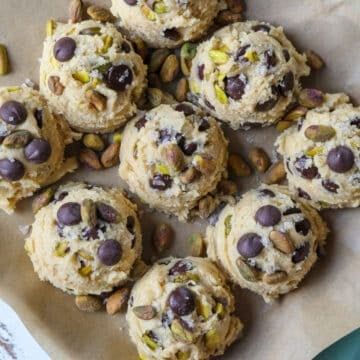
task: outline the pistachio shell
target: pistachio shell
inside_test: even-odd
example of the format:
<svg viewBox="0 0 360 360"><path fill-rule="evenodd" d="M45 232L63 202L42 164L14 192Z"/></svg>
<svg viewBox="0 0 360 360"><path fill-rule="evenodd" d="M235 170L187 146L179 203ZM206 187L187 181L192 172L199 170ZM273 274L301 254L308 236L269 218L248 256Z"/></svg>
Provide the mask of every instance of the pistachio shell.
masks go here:
<svg viewBox="0 0 360 360"><path fill-rule="evenodd" d="M225 238L227 238L230 233L232 229L232 223L231 225L232 215L228 215L225 219L224 221L225 231Z"/></svg>
<svg viewBox="0 0 360 360"><path fill-rule="evenodd" d="M142 306L138 306L133 308L132 310L136 316L137 317L140 319L145 320L149 320L153 319L156 315L156 310L153 306L149 305L146 305Z"/></svg>
<svg viewBox="0 0 360 360"><path fill-rule="evenodd" d="M223 104L227 104L228 102L228 98L224 90L217 84L215 84L214 87L216 97L222 105Z"/></svg>
<svg viewBox="0 0 360 360"><path fill-rule="evenodd" d="M310 125L312 126L307 127L305 131L305 136L309 139L315 142L325 142L329 140L334 137L336 133L333 127L329 126L321 125Z"/></svg>
<svg viewBox="0 0 360 360"><path fill-rule="evenodd" d="M255 282L257 281L257 277L255 271L241 259L239 257L236 262L238 269L242 277L247 281L251 282Z"/></svg>
<svg viewBox="0 0 360 360"><path fill-rule="evenodd" d="M220 65L227 63L229 59L229 55L227 53L220 50L210 50L209 53L209 55L211 59L215 64Z"/></svg>
<svg viewBox="0 0 360 360"><path fill-rule="evenodd" d="M187 329L185 327L179 319L175 319L172 323L171 326L171 330L172 334L176 340L180 341L187 344L191 344L195 342L195 337L193 333Z"/></svg>
<svg viewBox="0 0 360 360"><path fill-rule="evenodd" d="M69 243L65 241L61 241L57 243L55 247L55 256L62 257L64 257L69 251Z"/></svg>
<svg viewBox="0 0 360 360"><path fill-rule="evenodd" d="M79 81L84 84L90 82L90 76L88 72L84 70L80 70L82 71L75 72L72 76L75 80Z"/></svg>

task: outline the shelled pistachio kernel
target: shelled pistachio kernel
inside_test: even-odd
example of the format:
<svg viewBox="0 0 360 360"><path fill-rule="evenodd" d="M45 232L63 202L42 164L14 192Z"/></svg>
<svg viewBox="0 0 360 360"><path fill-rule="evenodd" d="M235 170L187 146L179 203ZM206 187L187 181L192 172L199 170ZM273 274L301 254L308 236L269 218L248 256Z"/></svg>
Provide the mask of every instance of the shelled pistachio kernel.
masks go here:
<svg viewBox="0 0 360 360"><path fill-rule="evenodd" d="M216 97L222 105L223 104L227 104L228 102L228 98L225 92L218 84L214 84L214 89Z"/></svg>
<svg viewBox="0 0 360 360"><path fill-rule="evenodd" d="M98 6L92 5L88 7L87 12L91 19L98 21L105 22L111 22L115 19L114 18L110 11L108 9Z"/></svg>
<svg viewBox="0 0 360 360"><path fill-rule="evenodd" d="M158 49L153 52L150 59L149 68L149 72L152 73L156 72L159 70L166 59L170 54L170 50L165 48L161 49Z"/></svg>
<svg viewBox="0 0 360 360"><path fill-rule="evenodd" d="M160 73L161 80L165 83L168 83L174 80L177 75L179 71L179 62L176 55L174 54L170 54L165 60L161 68Z"/></svg>
<svg viewBox="0 0 360 360"><path fill-rule="evenodd" d="M120 144L121 143L115 142L109 145L104 151L101 156L100 161L101 159L101 164L106 168L110 168L114 166L119 163L120 159L119 160Z"/></svg>
<svg viewBox="0 0 360 360"><path fill-rule="evenodd" d="M106 306L106 310L109 315L113 315L117 313L122 310L125 306L127 302L130 292L129 288L125 287L116 291L107 299Z"/></svg>
<svg viewBox="0 0 360 360"><path fill-rule="evenodd" d="M51 36L53 35L57 25L56 26L56 21L53 19L49 19L46 23L46 34L47 36Z"/></svg>
<svg viewBox="0 0 360 360"><path fill-rule="evenodd" d="M285 179L286 175L285 167L282 159L272 165L265 174L264 178L263 179L264 183L269 184L267 185L279 183L283 180Z"/></svg>
<svg viewBox="0 0 360 360"><path fill-rule="evenodd" d="M168 249L169 249L172 244L174 237L174 232L171 226L167 224L163 223L162 224L158 224L155 228L152 238L152 242L154 247L157 252L157 253L161 253Z"/></svg>
<svg viewBox="0 0 360 360"><path fill-rule="evenodd" d="M227 63L229 59L229 55L225 52L220 50L214 49L212 50L210 50L209 53L210 58L215 64L220 65Z"/></svg>
<svg viewBox="0 0 360 360"><path fill-rule="evenodd" d="M146 18L151 21L155 21L156 19L156 13L150 9L147 5L142 5L140 9L141 9L141 11Z"/></svg>
<svg viewBox="0 0 360 360"><path fill-rule="evenodd" d="M8 74L10 70L9 59L7 49L4 44L0 44L0 76Z"/></svg>
<svg viewBox="0 0 360 360"><path fill-rule="evenodd" d="M100 135L94 134L85 134L83 138L83 144L88 148L95 151L101 151L105 148L105 144L103 140Z"/></svg>
<svg viewBox="0 0 360 360"><path fill-rule="evenodd" d="M239 154L232 153L229 157L228 164L228 165L230 169L236 176L241 177L246 177L251 175L251 169L249 166L243 159Z"/></svg>
<svg viewBox="0 0 360 360"><path fill-rule="evenodd" d="M90 295L81 295L75 297L75 303L78 309L85 312L95 312L100 310L103 306L101 299L98 297Z"/></svg>
<svg viewBox="0 0 360 360"><path fill-rule="evenodd" d="M56 190L54 187L50 187L43 191L35 197L32 203L32 210L35 215L40 209L49 204L52 200Z"/></svg>
<svg viewBox="0 0 360 360"><path fill-rule="evenodd" d="M192 43L187 42L182 45L180 52L180 59L181 69L184 75L187 77L190 75L190 72L192 60L195 57L196 53L197 45Z"/></svg>
<svg viewBox="0 0 360 360"><path fill-rule="evenodd" d="M194 233L188 238L188 242L190 247L190 255L196 257L201 257L204 255L205 251L205 243L202 234L198 233Z"/></svg>

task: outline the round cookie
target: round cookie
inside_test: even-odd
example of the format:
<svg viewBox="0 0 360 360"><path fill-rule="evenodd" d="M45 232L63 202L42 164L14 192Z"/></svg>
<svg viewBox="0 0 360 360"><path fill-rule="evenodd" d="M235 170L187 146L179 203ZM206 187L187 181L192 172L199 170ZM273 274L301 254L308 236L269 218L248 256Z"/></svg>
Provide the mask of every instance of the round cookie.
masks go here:
<svg viewBox="0 0 360 360"><path fill-rule="evenodd" d="M64 160L64 146L72 141L70 130L65 122L59 117L55 117L49 110L44 100L37 91L26 87L1 87L0 92L0 208L12 214L18 200L30 196L42 186L57 180L67 172L75 169L77 165L75 159Z"/></svg>
<svg viewBox="0 0 360 360"><path fill-rule="evenodd" d="M234 298L223 275L216 266L207 259L189 257L182 259L170 258L159 261L135 284L130 297L128 311L126 316L129 327L130 336L136 345L141 359L151 360L166 359L204 360L214 356L223 354L226 348L238 338L242 330L243 326L239 319L233 315L235 309Z"/></svg>
<svg viewBox="0 0 360 360"><path fill-rule="evenodd" d="M196 55L192 62L190 81L190 89L197 98L198 103L219 119L226 122L233 128L253 126L267 126L277 121L284 115L287 108L294 99L294 95L299 89L299 78L310 74L310 70L306 63L306 57L298 52L286 37L281 27L274 27L269 24L252 21L231 24L223 28L198 47Z"/></svg>
<svg viewBox="0 0 360 360"><path fill-rule="evenodd" d="M195 208L201 198L216 189L217 184L226 173L227 155L227 142L217 122L190 103L182 103L174 105L161 105L134 119L128 124L124 131L120 155L120 177L127 182L131 191L137 194L143 202L148 204L152 207L167 213L177 215L182 221L188 217L191 209Z"/></svg>
<svg viewBox="0 0 360 360"><path fill-rule="evenodd" d="M128 32L130 36L138 36L148 43L149 46L156 48L173 48L179 46L184 42L194 40L200 37L205 33L212 23L219 10L219 0L213 0L206 1L200 0L189 0L185 1L169 0L154 1L138 0L112 0L112 5L111 10L114 15L120 18L120 26Z"/></svg>
<svg viewBox="0 0 360 360"><path fill-rule="evenodd" d="M56 112L64 114L72 128L84 132L109 132L125 123L137 111L136 103L146 86L146 68L140 56L134 52L132 46L121 34L113 24L89 20L74 24L55 23L51 33L46 37L40 68L40 89Z"/></svg>
<svg viewBox="0 0 360 360"><path fill-rule="evenodd" d="M47 280L55 286L68 293L76 295L99 294L110 291L127 281L134 263L141 254L142 249L141 240L141 230L136 211L136 206L127 199L119 189L113 188L106 189L82 183L70 183L57 189L52 201L40 210L36 215L31 234L26 240L25 248L41 280Z"/></svg>
<svg viewBox="0 0 360 360"><path fill-rule="evenodd" d="M268 302L296 288L300 282L317 260L317 248L323 246L328 231L327 226L316 211L304 203L295 201L284 186L263 186L257 189L249 191L241 198L237 204L226 206L219 215L217 223L213 226L208 227L206 235L209 257L218 262L236 283L259 294Z"/></svg>
<svg viewBox="0 0 360 360"><path fill-rule="evenodd" d="M324 208L359 207L360 201L360 107L354 107L348 103L349 99L345 94L325 95L325 105L320 108L308 111L304 118L300 120L298 124L293 126L280 135L276 142L277 150L283 156L290 188L301 197L311 202L312 205L318 208Z"/></svg>

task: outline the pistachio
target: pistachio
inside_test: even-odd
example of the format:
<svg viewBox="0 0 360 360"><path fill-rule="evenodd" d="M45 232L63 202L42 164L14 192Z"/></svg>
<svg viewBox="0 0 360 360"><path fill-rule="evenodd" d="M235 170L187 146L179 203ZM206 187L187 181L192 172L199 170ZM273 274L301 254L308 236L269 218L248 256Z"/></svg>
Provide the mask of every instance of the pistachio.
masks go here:
<svg viewBox="0 0 360 360"><path fill-rule="evenodd" d="M196 306L196 311L198 315L203 317L206 321L207 320L211 317L212 313L212 307L210 304L201 302L202 301L197 301Z"/></svg>
<svg viewBox="0 0 360 360"><path fill-rule="evenodd" d="M144 4L145 5L141 5L141 11L146 18L151 21L155 21L156 20L156 16L155 12L152 11L148 6Z"/></svg>
<svg viewBox="0 0 360 360"><path fill-rule="evenodd" d="M155 12L155 13L159 14L163 14L167 12L168 12L168 10L166 6L162 0L158 1L156 1L153 7L153 8Z"/></svg>
<svg viewBox="0 0 360 360"><path fill-rule="evenodd" d="M207 348L211 351L215 351L217 347L219 347L221 344L221 338L219 334L216 329L210 329L205 335L205 344Z"/></svg>
<svg viewBox="0 0 360 360"><path fill-rule="evenodd" d="M217 313L220 319L224 318L225 314L225 308L223 304L219 302L219 303L216 304L215 309L216 315Z"/></svg>
<svg viewBox="0 0 360 360"><path fill-rule="evenodd" d="M291 241L287 234L282 232L274 230L270 232L269 237L273 244L275 248L282 252L286 254L290 254L295 250L294 246Z"/></svg>
<svg viewBox="0 0 360 360"><path fill-rule="evenodd" d="M227 63L229 59L229 55L225 52L220 50L213 50L215 49L211 50L210 49L209 54L210 58L215 64L220 65Z"/></svg>
<svg viewBox="0 0 360 360"><path fill-rule="evenodd" d="M236 176L241 177L246 177L251 175L251 169L249 166L243 159L239 154L232 153L229 157L228 164L228 165L230 169Z"/></svg>
<svg viewBox="0 0 360 360"><path fill-rule="evenodd" d="M149 73L148 78L149 86L153 88L159 88L163 85L161 85L161 81L159 75L155 73Z"/></svg>
<svg viewBox="0 0 360 360"><path fill-rule="evenodd" d="M287 114L283 120L288 122L292 122L297 121L304 117L306 114L308 110L306 107L300 105L298 106L297 106L291 111Z"/></svg>
<svg viewBox="0 0 360 360"><path fill-rule="evenodd" d="M279 183L286 178L286 174L285 167L283 161L281 160L272 165L265 174L263 180L267 185Z"/></svg>
<svg viewBox="0 0 360 360"><path fill-rule="evenodd" d="M80 162L92 169L94 170L98 170L102 169L102 166L97 155L93 150L89 149L83 149L80 151L79 158Z"/></svg>
<svg viewBox="0 0 360 360"><path fill-rule="evenodd" d="M199 216L204 219L205 218L209 217L210 214L214 211L216 207L216 203L213 197L211 196L206 196L200 200L198 205L199 209Z"/></svg>
<svg viewBox="0 0 360 360"><path fill-rule="evenodd" d="M160 105L162 103L163 95L163 91L158 88L148 88L147 93L149 101L152 107L156 107Z"/></svg>
<svg viewBox="0 0 360 360"><path fill-rule="evenodd" d="M165 104L171 105L176 103L176 101L173 96L169 93L167 92L163 92L163 94L162 103Z"/></svg>
<svg viewBox="0 0 360 360"><path fill-rule="evenodd" d="M307 62L310 67L315 70L321 70L325 65L325 63L321 57L316 53L312 50L307 50L305 53L307 57Z"/></svg>
<svg viewBox="0 0 360 360"><path fill-rule="evenodd" d="M225 226L224 233L226 239L230 233L232 229L232 222L231 224L232 219L232 215L229 215L225 218L224 223L224 228Z"/></svg>
<svg viewBox="0 0 360 360"><path fill-rule="evenodd" d="M196 54L197 45L192 43L187 42L182 45L180 53L180 59L181 69L184 75L184 76L188 77L190 74L191 65L192 61Z"/></svg>
<svg viewBox="0 0 360 360"><path fill-rule="evenodd" d="M106 54L113 44L113 38L114 37L107 35L103 37L103 46L100 50L100 51L102 54Z"/></svg>
<svg viewBox="0 0 360 360"><path fill-rule="evenodd" d="M200 173L193 167L190 167L180 174L180 181L185 184L189 184L193 182L199 177Z"/></svg>
<svg viewBox="0 0 360 360"><path fill-rule="evenodd" d="M325 142L329 140L334 137L336 133L333 127L329 126L321 125L312 125L308 127L307 127L305 131L305 135L308 139L313 141L316 142Z"/></svg>
<svg viewBox="0 0 360 360"><path fill-rule="evenodd" d="M107 105L107 97L98 92L94 90L87 90L85 94L86 98L88 99L91 106L93 108L97 111L100 112L105 110Z"/></svg>
<svg viewBox="0 0 360 360"><path fill-rule="evenodd" d="M323 153L324 148L322 147L314 147L310 149L305 152L306 155L310 157L314 157L315 156Z"/></svg>
<svg viewBox="0 0 360 360"><path fill-rule="evenodd" d="M46 24L46 36L51 36L53 35L57 25L56 26L56 21L53 19L49 19Z"/></svg>
<svg viewBox="0 0 360 360"><path fill-rule="evenodd" d="M302 90L299 95L299 103L303 106L311 109L322 105L324 101L324 95L320 90L314 89L308 89L308 88Z"/></svg>
<svg viewBox="0 0 360 360"><path fill-rule="evenodd" d="M18 130L5 137L2 144L3 145L8 148L15 149L23 148L24 147L29 143L32 138L32 134L29 131L25 130Z"/></svg>
<svg viewBox="0 0 360 360"><path fill-rule="evenodd" d="M143 60L145 60L148 54L148 48L145 42L139 37L133 37L132 40L134 47L135 51L141 56Z"/></svg>
<svg viewBox="0 0 360 360"><path fill-rule="evenodd" d="M218 189L222 195L234 195L236 194L238 190L237 185L235 182L228 180L221 180L218 185Z"/></svg>
<svg viewBox="0 0 360 360"><path fill-rule="evenodd" d="M120 131L116 132L115 131L112 135L112 142L116 143L121 144L123 136L123 133Z"/></svg>
<svg viewBox="0 0 360 360"><path fill-rule="evenodd" d="M193 160L195 168L205 175L210 175L214 172L216 168L216 164L213 159L208 158L206 155L195 155Z"/></svg>
<svg viewBox="0 0 360 360"><path fill-rule="evenodd" d="M156 226L152 236L152 243L155 249L159 254L170 248L172 244L174 236L174 232L171 226L167 224L163 223Z"/></svg>
<svg viewBox="0 0 360 360"><path fill-rule="evenodd" d="M187 79L183 78L179 80L176 86L175 95L175 97L178 102L182 102L186 100L187 93L189 89Z"/></svg>
<svg viewBox="0 0 360 360"><path fill-rule="evenodd" d="M98 21L105 22L111 22L115 19L109 10L99 6L92 5L88 7L87 12L87 13L91 19Z"/></svg>
<svg viewBox="0 0 360 360"><path fill-rule="evenodd" d="M82 201L81 212L81 217L85 224L86 224L90 227L94 227L95 226L97 222L96 207L95 202L90 199L85 199Z"/></svg>
<svg viewBox="0 0 360 360"><path fill-rule="evenodd" d="M221 104L227 104L228 102L228 98L225 92L218 84L214 84L214 88L216 97L218 99Z"/></svg>
<svg viewBox="0 0 360 360"><path fill-rule="evenodd" d="M230 10L235 13L240 13L244 12L245 8L244 1L242 0L226 0L227 5L229 9Z"/></svg>
<svg viewBox="0 0 360 360"><path fill-rule="evenodd" d="M73 24L76 23L78 23L82 21L83 8L83 4L81 0L71 0L69 6L69 22Z"/></svg>
<svg viewBox="0 0 360 360"><path fill-rule="evenodd" d="M174 319L171 325L171 330L172 334L176 340L187 344L191 344L195 342L195 335L189 330L184 326L182 321L178 319Z"/></svg>
<svg viewBox="0 0 360 360"><path fill-rule="evenodd" d="M101 151L103 150L105 146L104 142L100 136L96 134L85 134L83 138L83 144L88 148L95 151Z"/></svg>
<svg viewBox="0 0 360 360"><path fill-rule="evenodd" d="M55 188L51 187L48 188L39 194L33 199L32 204L32 210L35 215L40 209L49 204L52 200L55 193Z"/></svg>
<svg viewBox="0 0 360 360"><path fill-rule="evenodd" d="M191 355L191 352L189 351L186 352L182 351L178 351L176 354L176 359L179 360L189 360Z"/></svg>
<svg viewBox="0 0 360 360"><path fill-rule="evenodd" d="M75 296L75 303L78 309L85 312L95 312L101 310L103 305L101 300L100 298L96 296L86 295Z"/></svg>
<svg viewBox="0 0 360 360"><path fill-rule="evenodd" d="M55 256L59 257L63 257L68 253L70 249L69 247L69 243L65 241L61 241L57 243L55 247L55 253L54 251Z"/></svg>
<svg viewBox="0 0 360 360"><path fill-rule="evenodd" d="M244 55L244 58L248 60L249 62L254 63L259 61L259 56L257 52L252 50L248 50Z"/></svg>
<svg viewBox="0 0 360 360"><path fill-rule="evenodd" d="M58 96L62 95L65 89L65 88L60 81L60 78L57 76L50 76L48 80L48 85L49 89L53 94Z"/></svg>
<svg viewBox="0 0 360 360"><path fill-rule="evenodd" d="M84 265L86 266L81 266L79 270L78 271L79 274L84 277L88 277L92 273L93 269L92 269L91 265Z"/></svg>
<svg viewBox="0 0 360 360"><path fill-rule="evenodd" d="M155 171L157 174L166 175L170 175L170 173L169 169L166 165L159 163L158 162L155 166Z"/></svg>
<svg viewBox="0 0 360 360"><path fill-rule="evenodd" d="M77 256L82 258L86 260L93 261L94 259L94 258L91 254L84 250L80 250L76 252L76 254Z"/></svg>
<svg viewBox="0 0 360 360"><path fill-rule="evenodd" d="M149 72L152 73L159 71L162 65L166 59L170 54L170 50L165 48L161 49L158 49L153 52L150 59L149 68Z"/></svg>
<svg viewBox="0 0 360 360"><path fill-rule="evenodd" d="M257 280L257 275L256 271L247 264L240 258L238 258L236 262L237 267L242 277L247 281L252 282L256 282Z"/></svg>
<svg viewBox="0 0 360 360"><path fill-rule="evenodd" d="M291 121L287 121L281 120L283 121L279 121L276 125L276 129L278 132L282 132L291 127L291 126L295 123Z"/></svg>
<svg viewBox="0 0 360 360"><path fill-rule="evenodd" d="M75 72L72 76L75 80L79 81L84 84L89 83L90 81L90 76L88 72L84 70L82 70Z"/></svg>
<svg viewBox="0 0 360 360"><path fill-rule="evenodd" d="M10 68L9 63L9 61L7 49L4 44L0 44L0 76L5 75L8 73L9 73Z"/></svg>
<svg viewBox="0 0 360 360"><path fill-rule="evenodd" d="M215 20L217 24L222 25L227 25L232 23L239 22L243 21L243 17L244 18L242 13L234 13L233 11L229 10L223 10L222 12L221 10Z"/></svg>
<svg viewBox="0 0 360 360"><path fill-rule="evenodd" d="M263 173L268 169L271 164L269 157L265 151L262 148L256 147L250 150L249 154L249 158L252 164L256 169L258 171L262 173Z"/></svg>
<svg viewBox="0 0 360 360"><path fill-rule="evenodd" d="M107 299L106 306L106 310L109 315L113 315L117 313L122 310L127 302L129 295L130 291L129 288L125 287L116 291Z"/></svg>
<svg viewBox="0 0 360 360"><path fill-rule="evenodd" d="M171 54L165 60L161 68L160 73L161 80L165 83L167 83L173 81L177 75L179 71L179 62L176 56L177 55Z"/></svg>
<svg viewBox="0 0 360 360"><path fill-rule="evenodd" d="M184 164L184 156L181 150L178 145L174 144L168 144L161 149L161 154L164 160L168 166L176 171L180 171L183 168Z"/></svg>
<svg viewBox="0 0 360 360"><path fill-rule="evenodd" d="M143 306L138 306L133 308L132 310L136 316L137 317L140 319L145 320L149 320L153 319L156 315L157 314L156 310L153 306L149 305L145 305Z"/></svg>
<svg viewBox="0 0 360 360"><path fill-rule="evenodd" d="M178 275L172 280L176 283L186 283L190 281L195 282L195 283L200 281L199 275L191 273L186 273L184 274Z"/></svg>
<svg viewBox="0 0 360 360"><path fill-rule="evenodd" d="M119 158L120 144L118 143L111 143L105 150L102 154L101 157L101 163L105 168L109 168L114 166L119 163Z"/></svg>
<svg viewBox="0 0 360 360"><path fill-rule="evenodd" d="M188 242L190 246L190 256L199 257L200 257L204 256L205 250L205 243L202 234L198 233L194 233L188 238Z"/></svg>
<svg viewBox="0 0 360 360"><path fill-rule="evenodd" d="M195 82L197 81L190 81L189 83L189 87L192 93L197 94L201 93L200 92L200 86Z"/></svg>
<svg viewBox="0 0 360 360"><path fill-rule="evenodd" d="M136 261L131 271L131 278L135 280L136 280L140 278L146 273L149 268L149 266L142 260L140 259Z"/></svg>
<svg viewBox="0 0 360 360"><path fill-rule="evenodd" d="M155 351L159 346L157 342L152 335L152 333L150 332L146 332L146 333L142 335L142 341L151 349L149 350Z"/></svg>
<svg viewBox="0 0 360 360"><path fill-rule="evenodd" d="M287 279L287 273L283 271L278 271L272 274L267 274L267 273L263 275L262 279L265 283L270 285L279 283Z"/></svg>
<svg viewBox="0 0 360 360"><path fill-rule="evenodd" d="M80 31L79 34L82 35L87 35L92 36L99 35L101 31L101 28L99 27L89 27L91 28L86 28Z"/></svg>

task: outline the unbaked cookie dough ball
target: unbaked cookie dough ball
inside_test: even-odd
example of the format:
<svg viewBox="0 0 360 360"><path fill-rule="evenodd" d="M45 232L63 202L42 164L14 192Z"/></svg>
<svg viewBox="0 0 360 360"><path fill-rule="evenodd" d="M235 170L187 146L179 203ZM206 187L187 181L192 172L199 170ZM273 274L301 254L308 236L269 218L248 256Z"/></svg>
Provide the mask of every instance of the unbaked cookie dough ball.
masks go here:
<svg viewBox="0 0 360 360"><path fill-rule="evenodd" d="M190 103L181 103L174 105L161 105L134 119L128 124L124 131L120 155L120 177L127 182L131 191L138 195L143 202L158 210L178 216L182 221L188 217L191 209L197 206L200 199L215 189L218 183L226 173L227 155L227 142L217 122Z"/></svg>
<svg viewBox="0 0 360 360"><path fill-rule="evenodd" d="M360 107L355 107L348 103L349 99L345 94L325 95L325 106L309 111L299 123L293 126L280 135L276 142L278 152L283 156L290 188L301 197L311 202L315 207L324 208L359 207L360 201Z"/></svg>
<svg viewBox="0 0 360 360"><path fill-rule="evenodd" d="M253 21L232 24L223 28L214 34L210 39L199 46L195 57L192 62L190 81L190 87L193 94L198 98L198 102L217 118L228 123L234 129L250 126L267 126L279 120L284 114L299 88L299 78L308 75L310 71L306 63L306 57L298 52L286 37L281 27L274 27L269 24Z"/></svg>
<svg viewBox="0 0 360 360"><path fill-rule="evenodd" d="M206 259L189 257L182 259L171 258L162 260L156 264L135 284L130 297L127 318L130 335L137 347L141 359L151 360L166 359L204 360L214 356L223 354L226 348L238 338L242 330L243 326L239 319L233 315L235 309L234 298L223 275L213 263Z"/></svg>
<svg viewBox="0 0 360 360"><path fill-rule="evenodd" d="M205 33L212 23L219 10L219 0L189 0L185 1L171 0L150 1L144 0L112 0L112 6L111 10L114 15L120 18L120 26L126 30L130 36L139 36L152 47L157 48L173 48L179 46L184 42L194 40L200 37Z"/></svg>
<svg viewBox="0 0 360 360"><path fill-rule="evenodd" d="M12 213L18 201L31 195L42 186L57 180L67 172L75 169L77 165L74 159L64 161L64 146L72 141L70 130L65 122L59 117L55 117L49 110L44 100L37 91L26 87L1 87L0 92L0 209Z"/></svg>
<svg viewBox="0 0 360 360"><path fill-rule="evenodd" d="M229 273L234 281L242 287L247 288L262 296L267 303L281 295L295 289L317 260L317 249L324 244L328 230L326 225L317 212L312 208L304 203L295 201L289 194L287 188L280 186L263 186L257 189L247 192L237 204L226 206L220 214L216 224L208 227L206 236L207 240L209 257L218 263L225 271Z"/></svg>
<svg viewBox="0 0 360 360"><path fill-rule="evenodd" d="M85 132L109 132L125 123L137 111L136 102L140 97L146 85L146 68L140 56L134 52L131 44L120 33L113 24L89 20L74 24L54 23L45 41L40 70L40 89L56 112L64 114L72 128Z"/></svg>
<svg viewBox="0 0 360 360"><path fill-rule="evenodd" d="M68 293L76 295L99 294L112 291L114 287L121 285L129 279L129 275L134 263L141 254L142 249L141 240L141 231L135 205L126 198L119 189L115 188L106 189L82 183L70 183L57 190L51 202L40 210L36 215L31 234L27 239L25 248L41 280L47 280L53 285Z"/></svg>

